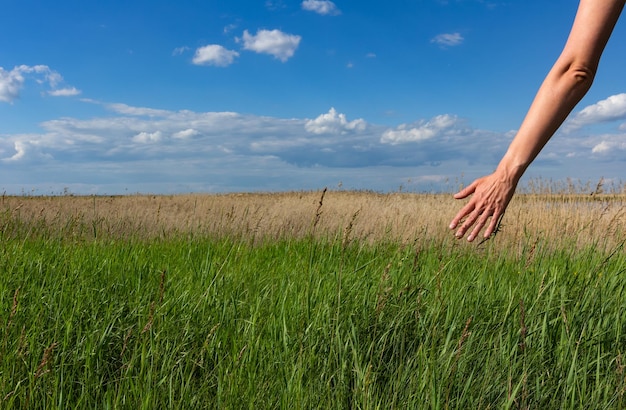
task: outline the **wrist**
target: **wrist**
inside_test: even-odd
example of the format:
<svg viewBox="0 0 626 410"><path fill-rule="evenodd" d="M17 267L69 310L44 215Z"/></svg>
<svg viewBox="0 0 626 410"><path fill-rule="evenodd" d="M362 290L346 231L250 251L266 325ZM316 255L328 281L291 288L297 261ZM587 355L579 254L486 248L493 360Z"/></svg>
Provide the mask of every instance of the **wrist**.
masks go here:
<svg viewBox="0 0 626 410"><path fill-rule="evenodd" d="M496 169L496 173L501 176L503 180L516 186L518 182L521 178L527 168L529 164L525 161L518 159L507 153L503 158Z"/></svg>

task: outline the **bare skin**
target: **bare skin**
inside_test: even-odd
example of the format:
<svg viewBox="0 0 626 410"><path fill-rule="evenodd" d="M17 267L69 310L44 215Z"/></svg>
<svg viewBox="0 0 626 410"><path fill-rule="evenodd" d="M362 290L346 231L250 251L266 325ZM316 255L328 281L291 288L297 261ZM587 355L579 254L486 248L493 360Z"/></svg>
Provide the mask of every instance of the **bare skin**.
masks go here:
<svg viewBox="0 0 626 410"><path fill-rule="evenodd" d="M467 234L467 241L473 241L485 226L483 237L489 238L496 228L515 192L516 186L525 171L570 113L591 87L602 53L623 8L626 0L581 0L566 44L561 54L541 85L527 114L510 146L493 173L478 179L454 195L454 199L463 199L472 196L468 202L451 221L449 228L456 231L455 236L460 239Z"/></svg>

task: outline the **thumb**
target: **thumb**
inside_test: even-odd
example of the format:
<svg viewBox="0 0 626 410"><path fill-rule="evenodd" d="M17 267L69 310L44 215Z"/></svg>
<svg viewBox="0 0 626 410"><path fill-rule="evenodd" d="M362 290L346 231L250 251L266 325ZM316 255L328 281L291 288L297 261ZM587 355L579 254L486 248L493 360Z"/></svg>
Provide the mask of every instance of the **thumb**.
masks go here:
<svg viewBox="0 0 626 410"><path fill-rule="evenodd" d="M478 184L479 180L476 180L473 182L468 186L464 188L452 196L456 199L462 199L467 197L475 192L477 184Z"/></svg>

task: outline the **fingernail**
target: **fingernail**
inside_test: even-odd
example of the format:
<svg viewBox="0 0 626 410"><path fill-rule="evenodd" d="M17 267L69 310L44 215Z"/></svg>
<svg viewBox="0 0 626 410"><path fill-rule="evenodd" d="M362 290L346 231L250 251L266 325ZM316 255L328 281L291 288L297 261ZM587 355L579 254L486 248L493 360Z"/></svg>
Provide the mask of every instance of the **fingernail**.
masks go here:
<svg viewBox="0 0 626 410"><path fill-rule="evenodd" d="M470 234L467 238L468 241L470 242L474 240L474 236Z"/></svg>

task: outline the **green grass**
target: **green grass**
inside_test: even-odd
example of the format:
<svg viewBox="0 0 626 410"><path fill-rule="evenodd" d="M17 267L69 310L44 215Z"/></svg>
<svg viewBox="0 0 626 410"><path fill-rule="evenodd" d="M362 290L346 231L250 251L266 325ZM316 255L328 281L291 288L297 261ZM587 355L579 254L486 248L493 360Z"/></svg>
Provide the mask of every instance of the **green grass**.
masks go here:
<svg viewBox="0 0 626 410"><path fill-rule="evenodd" d="M540 243L526 248L522 257L491 250L489 243L479 249L446 242L421 245L343 243L339 238L268 241L252 245L244 239L176 236L147 241L131 237L86 239L89 235L52 234L41 231L3 230L0 255L0 408L362 408L367 409L444 408L618 408L626 406L626 277L626 258L621 247L604 253L596 249L544 251Z"/></svg>

